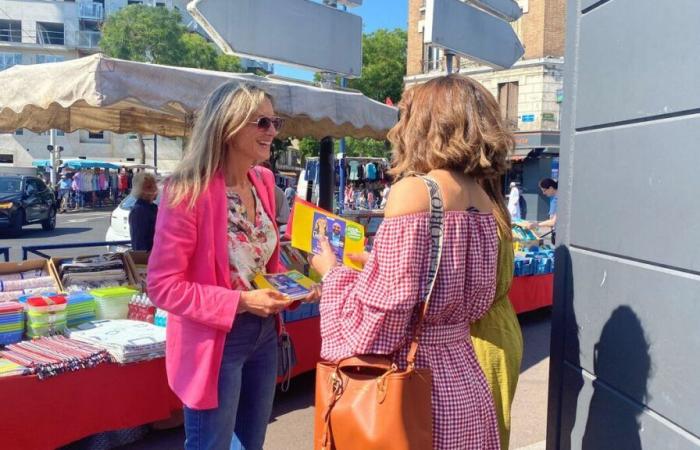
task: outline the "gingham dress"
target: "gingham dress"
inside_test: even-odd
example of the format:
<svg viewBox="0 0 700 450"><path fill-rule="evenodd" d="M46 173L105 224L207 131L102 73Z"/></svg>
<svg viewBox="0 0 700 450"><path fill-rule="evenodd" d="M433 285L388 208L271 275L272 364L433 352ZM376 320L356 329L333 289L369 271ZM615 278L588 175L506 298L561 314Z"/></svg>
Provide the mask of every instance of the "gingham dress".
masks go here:
<svg viewBox="0 0 700 450"><path fill-rule="evenodd" d="M435 450L499 450L499 436L493 400L471 344L469 325L485 314L494 299L498 248L497 226L492 214L448 210L445 214L445 231L443 255L418 351L417 366L432 368L433 446ZM329 272L324 281L320 308L321 312L322 358L332 361L359 354L393 354L400 367L404 369L409 337L415 318L415 306L422 298L426 287L431 243L429 232L429 216L427 212L385 219L376 236L372 253L363 271L359 272L345 267L336 267Z"/></svg>

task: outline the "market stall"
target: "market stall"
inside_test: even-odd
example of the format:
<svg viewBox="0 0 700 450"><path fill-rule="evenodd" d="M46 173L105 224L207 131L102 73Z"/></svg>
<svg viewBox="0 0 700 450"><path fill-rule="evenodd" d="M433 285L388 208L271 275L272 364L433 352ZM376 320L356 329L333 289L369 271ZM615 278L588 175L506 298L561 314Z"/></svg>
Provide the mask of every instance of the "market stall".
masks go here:
<svg viewBox="0 0 700 450"><path fill-rule="evenodd" d="M174 137L187 137L195 114L209 93L225 82L255 85L271 95L277 114L287 119L283 137L292 136L322 138L347 136L382 139L397 120L397 110L350 90L334 90L251 75L172 67L118 60L97 55L63 62L14 67L0 73L0 132L26 128L36 132L57 129L67 132L79 130L146 133ZM164 419L180 406L167 387L161 354L155 359L133 360L121 365L126 350L115 343L108 345L103 336L102 345L110 350L110 358L94 366L87 363L76 371L67 370L39 380L39 374L53 369L29 360L29 374L21 367L22 343L14 342L0 351L9 363L0 363L0 374L12 375L0 378L0 397L6 401L0 412L1 435L15 437L12 441L3 441L3 448L17 444L17 448L53 448L92 433ZM143 281L143 266L137 274L134 267L147 265L147 258L118 266L113 259L87 257L73 262L58 260L45 262L53 271L56 286L72 292L63 302L49 292L39 292L47 305L57 302L66 306L63 310L50 311L51 317L38 316L49 324L41 330L53 334L67 327L73 309L73 319L86 319L92 314L98 319L121 320L126 315L138 320L155 335L167 324L167 314L148 305L147 296L129 289L148 291ZM318 307L305 305L294 311L284 312L286 326L296 349L297 362L293 375L313 369L320 353ZM98 286L101 277L89 276L95 265L119 285L110 287ZM70 411L63 420L36 417L37 411L49 414L60 409ZM32 344L48 346L47 351L57 344L39 335ZM285 250L282 257L293 261L300 256ZM89 301L78 295L78 289L88 288ZM88 354L85 360L92 361L97 356ZM22 319L21 337L27 326ZM71 365L62 360L60 366Z"/></svg>
<svg viewBox="0 0 700 450"><path fill-rule="evenodd" d="M544 244L541 238L537 236L521 222L514 222L513 227L514 249L515 253L514 270L514 276L509 295L510 300L517 314L531 311L552 305L553 297L554 250L549 246Z"/></svg>

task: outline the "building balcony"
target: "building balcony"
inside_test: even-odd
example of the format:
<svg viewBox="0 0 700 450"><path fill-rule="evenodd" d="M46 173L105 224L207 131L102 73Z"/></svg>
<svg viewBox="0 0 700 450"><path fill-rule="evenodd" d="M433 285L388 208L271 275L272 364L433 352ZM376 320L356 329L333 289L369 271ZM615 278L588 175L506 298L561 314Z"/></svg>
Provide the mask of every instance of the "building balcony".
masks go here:
<svg viewBox="0 0 700 450"><path fill-rule="evenodd" d="M92 2L81 2L79 5L79 18L83 20L89 20L100 21L104 20L104 5L100 3Z"/></svg>
<svg viewBox="0 0 700 450"><path fill-rule="evenodd" d="M99 44L101 37L101 32L95 31L82 30L78 32L78 48L83 49L95 49L95 50L99 48Z"/></svg>

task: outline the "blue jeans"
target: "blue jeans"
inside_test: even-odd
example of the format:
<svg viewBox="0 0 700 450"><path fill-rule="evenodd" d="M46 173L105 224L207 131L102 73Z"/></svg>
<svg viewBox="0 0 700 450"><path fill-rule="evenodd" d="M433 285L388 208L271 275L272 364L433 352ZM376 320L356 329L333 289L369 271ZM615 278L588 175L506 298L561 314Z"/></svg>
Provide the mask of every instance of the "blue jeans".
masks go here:
<svg viewBox="0 0 700 450"><path fill-rule="evenodd" d="M236 316L231 333L227 334L218 383L218 408L205 410L195 410L184 407L186 443L185 450L222 450L227 449L262 450L267 426L271 415L275 390L277 367L277 334L274 316L263 319L248 312Z"/></svg>

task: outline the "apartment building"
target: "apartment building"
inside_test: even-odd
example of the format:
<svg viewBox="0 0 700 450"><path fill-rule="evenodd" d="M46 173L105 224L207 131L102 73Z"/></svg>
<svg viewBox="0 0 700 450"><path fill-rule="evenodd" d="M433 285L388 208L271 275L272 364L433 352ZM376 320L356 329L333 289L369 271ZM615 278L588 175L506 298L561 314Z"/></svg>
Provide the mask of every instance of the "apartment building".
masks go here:
<svg viewBox="0 0 700 450"><path fill-rule="evenodd" d="M183 15L183 20L189 27L193 22L185 10L186 0L101 0L83 1L61 0L0 0L0 71L18 64L31 64L62 61L82 57L99 51L100 27L108 15L128 5L143 4L154 7L177 8ZM120 135L105 131L97 133L82 130L72 133L57 132L56 144L63 147L62 159L84 158L115 162L140 162L141 151L135 134ZM20 128L12 134L0 134L0 166L12 165L22 167L31 166L33 160L49 158L47 147L49 140L48 133L36 133ZM146 163L153 164L154 145L157 146L158 166L161 171L170 171L182 157L182 140L178 138L145 136ZM272 72L272 65L243 59L244 67Z"/></svg>
<svg viewBox="0 0 700 450"><path fill-rule="evenodd" d="M537 181L544 176L558 177L559 129L563 88L566 0L516 0L523 11L523 16L512 24L525 49L524 55L512 68L505 70L496 70L465 58L457 58L454 65L460 73L469 76L482 83L498 99L503 116L515 134L516 146L512 167L506 182L513 180L520 183L531 200L528 216L532 218L546 214L546 203L537 197ZM423 32L425 13L425 0L408 0L408 23L407 72L405 83L407 88L446 73L445 57L442 50L423 43Z"/></svg>

